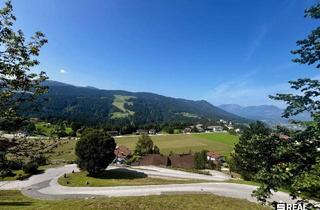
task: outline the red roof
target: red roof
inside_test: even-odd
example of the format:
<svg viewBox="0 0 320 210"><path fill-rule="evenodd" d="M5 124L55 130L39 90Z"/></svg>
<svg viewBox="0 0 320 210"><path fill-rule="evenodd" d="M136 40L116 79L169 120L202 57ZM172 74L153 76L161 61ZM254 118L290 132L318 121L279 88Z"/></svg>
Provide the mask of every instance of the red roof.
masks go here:
<svg viewBox="0 0 320 210"><path fill-rule="evenodd" d="M209 156L211 158L215 158L216 159L221 157L221 155L215 152L211 151L209 151L208 153L207 151L207 156Z"/></svg>
<svg viewBox="0 0 320 210"><path fill-rule="evenodd" d="M130 149L122 145L118 146L117 146L114 152L114 154L118 157L119 157L123 158L131 155L132 153Z"/></svg>

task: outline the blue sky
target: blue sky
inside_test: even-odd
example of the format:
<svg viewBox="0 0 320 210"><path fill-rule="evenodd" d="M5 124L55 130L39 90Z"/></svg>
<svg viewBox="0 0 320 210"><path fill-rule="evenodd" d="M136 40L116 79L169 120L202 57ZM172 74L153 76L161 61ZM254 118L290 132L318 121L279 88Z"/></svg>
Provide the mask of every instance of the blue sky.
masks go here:
<svg viewBox="0 0 320 210"><path fill-rule="evenodd" d="M169 96L190 99L204 99L216 105L227 103L236 103L243 105L275 104L267 96L279 92L289 92L287 81L302 77L318 78L320 74L314 67L306 67L291 63L292 56L289 51L295 48L295 41L304 37L316 26L316 22L303 17L303 12L314 0L170 0L79 0L75 1L65 0L44 1L40 0L12 0L17 20L16 27L22 29L29 36L34 32L39 30L45 33L49 41L41 53L39 69L46 71L50 79L82 86L93 86L104 89L119 89L133 91L152 92Z"/></svg>

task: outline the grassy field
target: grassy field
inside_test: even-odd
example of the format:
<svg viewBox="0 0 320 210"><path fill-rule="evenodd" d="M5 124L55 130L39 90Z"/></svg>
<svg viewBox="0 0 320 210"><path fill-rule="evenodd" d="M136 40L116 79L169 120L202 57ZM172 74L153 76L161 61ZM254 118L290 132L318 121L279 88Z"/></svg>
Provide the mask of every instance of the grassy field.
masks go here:
<svg viewBox="0 0 320 210"><path fill-rule="evenodd" d="M239 140L238 136L232 135L231 135L228 133L206 133L202 134L194 134L195 137L199 137L205 139L216 142L218 142L229 145L233 147L235 144L239 142Z"/></svg>
<svg viewBox="0 0 320 210"><path fill-rule="evenodd" d="M233 149L234 145L238 140L238 137L231 135L227 133L211 133L209 134L199 134L189 135L185 134L153 136L151 137L155 144L160 148L160 152L164 154L169 154L171 151L175 153L186 153L190 151L194 152L199 151L204 149L208 150L212 150L217 152L223 155L228 156ZM116 139L117 144L126 146L133 150L134 150L137 141L140 136L135 136L133 137L122 137Z"/></svg>
<svg viewBox="0 0 320 210"><path fill-rule="evenodd" d="M54 125L50 124L51 123L42 122L38 122L35 124L37 132L40 134L47 136L51 136L54 130ZM72 132L72 128L70 127L66 127L65 130L65 131L69 136Z"/></svg>
<svg viewBox="0 0 320 210"><path fill-rule="evenodd" d="M180 112L182 113L177 113L185 117L194 118L201 118L197 115L192 113L184 112Z"/></svg>
<svg viewBox="0 0 320 210"><path fill-rule="evenodd" d="M164 154L169 154L171 151L177 154L180 153L186 153L190 151L194 152L199 151L204 149L208 150L212 150L217 152L223 155L228 156L233 149L234 143L238 142L238 137L231 135L227 133L212 133L208 134L198 134L188 135L184 134L170 135L165 135L153 136L151 137L155 144L160 148L160 152ZM76 157L74 151L76 140L59 140L63 143L56 148L55 147L50 155L50 160L54 162L61 162L72 161L76 160ZM134 151L136 143L138 140L139 136L129 136L125 137L115 138L118 145L123 145L128 147Z"/></svg>
<svg viewBox="0 0 320 210"><path fill-rule="evenodd" d="M62 143L52 150L52 153L49 154L50 157L49 158L50 161L56 163L60 162L63 163L70 161L74 161L76 160L76 156L74 151L75 149L76 140L61 140L59 141Z"/></svg>
<svg viewBox="0 0 320 210"><path fill-rule="evenodd" d="M237 210L241 209L252 210L264 210L271 209L266 207L243 200L218 196L210 194L194 194L172 195L147 196L141 197L129 197L101 198L85 200L72 200L50 201L32 199L22 195L19 191L0 191L0 209L4 210L23 209L41 209L45 210L49 209L54 210L75 209L124 209L128 210L143 209L161 210L165 209L188 210L209 210L207 209L216 210Z"/></svg>
<svg viewBox="0 0 320 210"><path fill-rule="evenodd" d="M0 177L0 181L11 181L18 180L19 176L20 177L23 178L21 177L27 178L31 176L31 174L28 174L26 173L22 170L12 170L13 175L12 176ZM43 172L43 170L39 170L39 173Z"/></svg>
<svg viewBox="0 0 320 210"><path fill-rule="evenodd" d="M179 184L205 182L201 180L172 180L156 178L151 178L142 173L132 173L128 171L109 170L97 177L91 177L87 176L87 172L79 172L67 174L67 178L61 177L58 179L59 184L67 186L78 187L94 187L115 186L122 186L145 185L150 185L173 184Z"/></svg>

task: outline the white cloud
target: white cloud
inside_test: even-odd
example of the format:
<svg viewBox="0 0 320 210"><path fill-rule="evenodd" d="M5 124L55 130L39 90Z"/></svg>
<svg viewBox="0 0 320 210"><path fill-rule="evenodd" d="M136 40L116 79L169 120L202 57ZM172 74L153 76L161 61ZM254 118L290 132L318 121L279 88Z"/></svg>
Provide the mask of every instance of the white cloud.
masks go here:
<svg viewBox="0 0 320 210"><path fill-rule="evenodd" d="M249 50L244 59L244 63L247 63L252 58L256 51L260 46L262 42L268 31L268 28L266 26L262 26L256 35L256 36L253 40L249 49Z"/></svg>
<svg viewBox="0 0 320 210"><path fill-rule="evenodd" d="M288 93L292 92L288 83L271 84L267 86L260 85L252 79L250 74L248 74L219 84L212 90L206 98L209 101L216 105L225 104L239 104L245 106L251 105L274 104L280 106L285 105L281 102L276 101L269 98L269 95L274 95L277 93Z"/></svg>
<svg viewBox="0 0 320 210"><path fill-rule="evenodd" d="M66 70L62 69L60 71L61 74L66 74L68 72Z"/></svg>

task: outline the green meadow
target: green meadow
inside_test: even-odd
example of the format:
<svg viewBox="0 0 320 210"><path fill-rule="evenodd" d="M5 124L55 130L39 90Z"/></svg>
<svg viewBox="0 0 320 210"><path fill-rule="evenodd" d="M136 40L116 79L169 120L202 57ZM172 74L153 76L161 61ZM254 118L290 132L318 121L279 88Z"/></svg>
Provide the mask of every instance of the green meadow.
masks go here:
<svg viewBox="0 0 320 210"><path fill-rule="evenodd" d="M143 209L149 209L156 210L165 209L188 210L201 209L205 210L209 209L216 210L237 210L241 209L252 210L264 210L271 209L245 200L223 197L211 194L194 194L172 195L141 196L135 197L126 197L100 198L85 200L77 199L79 200L61 200L57 201L41 200L32 199L23 195L18 191L0 191L0 209L5 210L11 210L22 209L35 210L33 209L45 210L49 209L53 210L76 209L124 209L128 210Z"/></svg>

